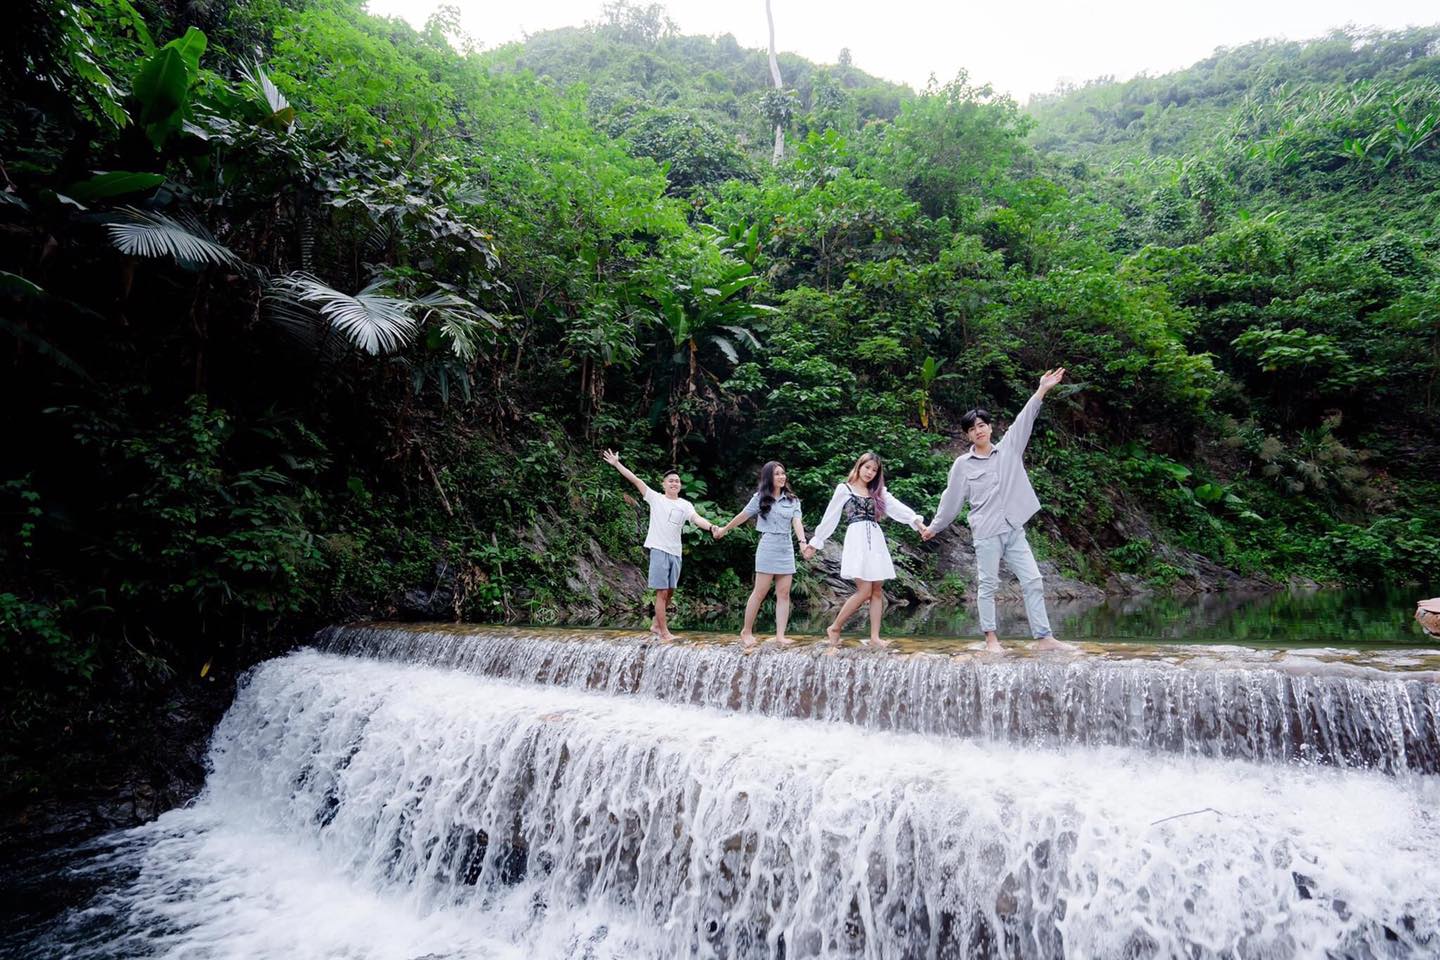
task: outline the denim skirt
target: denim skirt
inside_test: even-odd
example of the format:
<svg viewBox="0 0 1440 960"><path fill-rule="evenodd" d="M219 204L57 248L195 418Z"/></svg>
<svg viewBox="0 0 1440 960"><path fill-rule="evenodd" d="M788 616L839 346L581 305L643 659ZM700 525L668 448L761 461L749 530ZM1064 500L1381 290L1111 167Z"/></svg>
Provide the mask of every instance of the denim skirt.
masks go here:
<svg viewBox="0 0 1440 960"><path fill-rule="evenodd" d="M785 575L796 573L796 567L793 536L788 529L784 532L761 533L756 555L756 573Z"/></svg>

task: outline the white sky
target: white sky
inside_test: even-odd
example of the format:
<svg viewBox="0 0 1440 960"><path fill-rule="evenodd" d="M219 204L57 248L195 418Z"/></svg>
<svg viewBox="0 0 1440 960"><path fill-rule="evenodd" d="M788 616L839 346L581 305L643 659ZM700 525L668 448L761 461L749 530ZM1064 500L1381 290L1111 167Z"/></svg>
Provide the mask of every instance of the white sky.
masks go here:
<svg viewBox="0 0 1440 960"><path fill-rule="evenodd" d="M964 68L975 83L989 82L1023 102L1032 94L1050 92L1060 80L1078 83L1107 73L1123 80L1142 72L1157 74L1189 66L1222 46L1237 46L1260 38L1308 39L1347 23L1392 28L1440 22L1440 6L1433 0L1221 0L1191 0L1188 4L1158 0L1026 0L1022 2L946 3L923 0L773 0L777 47L821 63L834 63L841 48L850 47L855 66L875 75L922 88L932 73L943 83ZM487 49L547 29L600 20L603 0L448 0L461 9L463 28ZM734 34L743 47L767 46L764 0L726 3L709 0L669 0L663 3L683 33L709 35ZM402 16L419 27L442 0L368 0L372 13Z"/></svg>

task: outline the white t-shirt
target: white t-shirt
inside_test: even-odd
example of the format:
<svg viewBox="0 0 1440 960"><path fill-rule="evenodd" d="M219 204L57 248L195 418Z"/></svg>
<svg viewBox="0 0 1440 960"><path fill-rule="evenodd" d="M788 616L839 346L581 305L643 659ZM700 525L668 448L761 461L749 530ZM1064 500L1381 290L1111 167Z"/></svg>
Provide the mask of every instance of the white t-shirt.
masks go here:
<svg viewBox="0 0 1440 960"><path fill-rule="evenodd" d="M670 499L663 494L647 487L643 498L650 507L650 518L647 536L644 545L647 549L657 549L675 556L682 556L682 545L681 536L684 524L688 521L694 523L697 513L690 502L682 498Z"/></svg>

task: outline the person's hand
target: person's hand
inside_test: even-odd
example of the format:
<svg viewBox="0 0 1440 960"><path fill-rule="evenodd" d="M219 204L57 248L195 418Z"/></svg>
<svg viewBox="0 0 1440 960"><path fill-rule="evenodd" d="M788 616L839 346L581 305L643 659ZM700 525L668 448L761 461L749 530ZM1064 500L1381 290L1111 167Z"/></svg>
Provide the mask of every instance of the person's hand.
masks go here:
<svg viewBox="0 0 1440 960"><path fill-rule="evenodd" d="M936 532L931 527L927 526L920 531L921 533L922 540L927 541L931 540L936 536Z"/></svg>
<svg viewBox="0 0 1440 960"><path fill-rule="evenodd" d="M620 457L614 450L606 448L601 455L603 460L609 464L616 467L620 466Z"/></svg>
<svg viewBox="0 0 1440 960"><path fill-rule="evenodd" d="M1062 366L1045 372L1042 376L1040 382L1039 391L1043 394L1047 393L1055 386L1061 382L1066 372Z"/></svg>
<svg viewBox="0 0 1440 960"><path fill-rule="evenodd" d="M912 522L912 526L915 531L923 533L923 531L927 528L922 517L918 517Z"/></svg>

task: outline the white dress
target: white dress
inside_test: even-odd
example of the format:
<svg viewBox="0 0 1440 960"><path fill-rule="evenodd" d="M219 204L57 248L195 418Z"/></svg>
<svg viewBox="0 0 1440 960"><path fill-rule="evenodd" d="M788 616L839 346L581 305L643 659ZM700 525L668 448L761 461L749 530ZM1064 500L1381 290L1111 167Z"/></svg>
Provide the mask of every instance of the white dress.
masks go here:
<svg viewBox="0 0 1440 960"><path fill-rule="evenodd" d="M809 543L817 550L821 549L833 534L842 518L847 521L841 564L841 577L874 581L893 579L896 575L884 533L876 519L873 498L856 496L847 483L838 485L821 521ZM884 496L885 510L883 518L910 525L921 518L910 508L887 491Z"/></svg>

